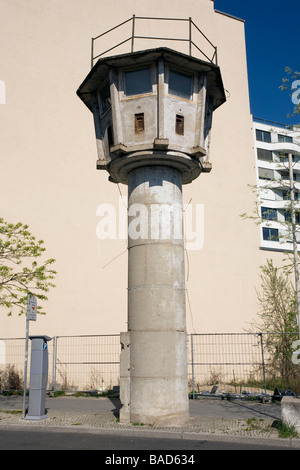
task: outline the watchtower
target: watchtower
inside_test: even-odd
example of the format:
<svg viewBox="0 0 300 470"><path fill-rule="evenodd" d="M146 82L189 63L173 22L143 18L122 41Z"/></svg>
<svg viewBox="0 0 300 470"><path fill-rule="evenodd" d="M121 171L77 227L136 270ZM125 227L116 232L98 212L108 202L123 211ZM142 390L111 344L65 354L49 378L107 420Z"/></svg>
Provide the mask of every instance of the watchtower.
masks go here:
<svg viewBox="0 0 300 470"><path fill-rule="evenodd" d="M160 47L99 59L76 92L93 114L98 154L97 168L108 172L110 182L128 184L128 332L121 334L122 344L120 394L122 404L121 421L152 423L182 423L188 418L187 350L186 337L184 251L182 201L182 185L190 183L202 173L208 173L211 169L209 158L209 146L213 112L226 100L219 67L211 61L199 59L166 47Z"/></svg>

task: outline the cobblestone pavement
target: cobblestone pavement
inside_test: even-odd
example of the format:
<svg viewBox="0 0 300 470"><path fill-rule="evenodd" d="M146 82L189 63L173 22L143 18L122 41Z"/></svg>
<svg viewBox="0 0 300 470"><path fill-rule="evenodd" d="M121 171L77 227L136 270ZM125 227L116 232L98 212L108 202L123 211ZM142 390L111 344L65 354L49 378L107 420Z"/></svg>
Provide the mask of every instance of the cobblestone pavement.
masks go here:
<svg viewBox="0 0 300 470"><path fill-rule="evenodd" d="M198 435L235 436L265 438L279 440L278 431L275 425L280 418L281 414L280 404L266 404L237 401L231 403L210 399L190 401L190 419L186 424L179 426L151 426L140 424L123 424L118 421L119 400L115 398L87 398L79 397L47 398L46 402L47 412L47 418L39 421L22 419L22 397L8 397L0 396L0 429L7 426L21 426L27 428L70 428L91 431L134 433L169 435L191 438ZM300 446L300 439L296 438L292 442Z"/></svg>

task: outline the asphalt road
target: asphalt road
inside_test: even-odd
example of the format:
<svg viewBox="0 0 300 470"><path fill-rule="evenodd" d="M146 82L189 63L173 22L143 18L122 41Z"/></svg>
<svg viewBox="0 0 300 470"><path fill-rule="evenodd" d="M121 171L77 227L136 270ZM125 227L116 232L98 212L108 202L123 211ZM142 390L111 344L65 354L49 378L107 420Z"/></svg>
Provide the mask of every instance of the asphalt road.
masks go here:
<svg viewBox="0 0 300 470"><path fill-rule="evenodd" d="M172 451L172 455L179 455L182 460L184 455L189 456L194 455L194 460L193 464L200 463L199 451L204 450L298 450L290 446L289 441L282 445L273 443L269 445L260 441L250 439L246 440L233 439L212 439L204 438L199 440L159 438L128 436L113 434L105 434L88 432L61 430L29 430L5 429L0 430L0 450L95 450L102 451L100 461L97 458L97 463L105 463L106 459L124 455L128 456L132 455L140 456L139 464L135 468L139 468L141 464L145 465L144 459L150 459L149 455L156 455L156 462L151 463L164 464L157 461L161 451L161 456L168 451ZM113 454L110 450L117 451L126 451ZM189 465L182 461L181 464ZM151 454L147 451L153 451Z"/></svg>

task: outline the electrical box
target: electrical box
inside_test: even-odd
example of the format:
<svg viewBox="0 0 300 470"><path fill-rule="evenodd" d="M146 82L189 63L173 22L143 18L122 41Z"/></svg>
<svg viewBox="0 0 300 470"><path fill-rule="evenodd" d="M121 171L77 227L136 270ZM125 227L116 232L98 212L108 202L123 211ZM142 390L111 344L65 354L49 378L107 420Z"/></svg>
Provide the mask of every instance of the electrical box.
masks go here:
<svg viewBox="0 0 300 470"><path fill-rule="evenodd" d="M36 420L41 420L47 418L45 409L46 391L48 376L48 343L52 338L40 335L41 336L28 336L32 343L31 344L31 359L30 378L29 399L28 414L25 419Z"/></svg>

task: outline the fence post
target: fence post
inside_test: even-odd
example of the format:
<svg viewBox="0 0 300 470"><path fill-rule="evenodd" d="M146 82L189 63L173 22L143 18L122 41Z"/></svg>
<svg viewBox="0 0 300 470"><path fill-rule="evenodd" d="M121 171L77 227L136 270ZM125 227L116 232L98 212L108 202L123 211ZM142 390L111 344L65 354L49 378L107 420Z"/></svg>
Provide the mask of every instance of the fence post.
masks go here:
<svg viewBox="0 0 300 470"><path fill-rule="evenodd" d="M135 32L135 13L132 17L132 32L131 47L131 51L133 54L134 50L134 46Z"/></svg>
<svg viewBox="0 0 300 470"><path fill-rule="evenodd" d="M258 333L258 334L260 337L261 346L262 362L263 373L264 385L265 395L266 393L266 380L265 367L264 356L263 339L263 335L262 333Z"/></svg>
<svg viewBox="0 0 300 470"><path fill-rule="evenodd" d="M192 53L192 19L193 18L189 17L189 54L191 57Z"/></svg>
<svg viewBox="0 0 300 470"><path fill-rule="evenodd" d="M57 341L58 337L56 335L53 339L53 358L52 377L52 391L55 391L56 389L56 371L57 353Z"/></svg>
<svg viewBox="0 0 300 470"><path fill-rule="evenodd" d="M191 334L191 352L192 370L192 393L193 401L195 398L195 392L194 375L194 357L193 340L193 334Z"/></svg>
<svg viewBox="0 0 300 470"><path fill-rule="evenodd" d="M94 62L94 38L91 38L91 68L93 68Z"/></svg>

